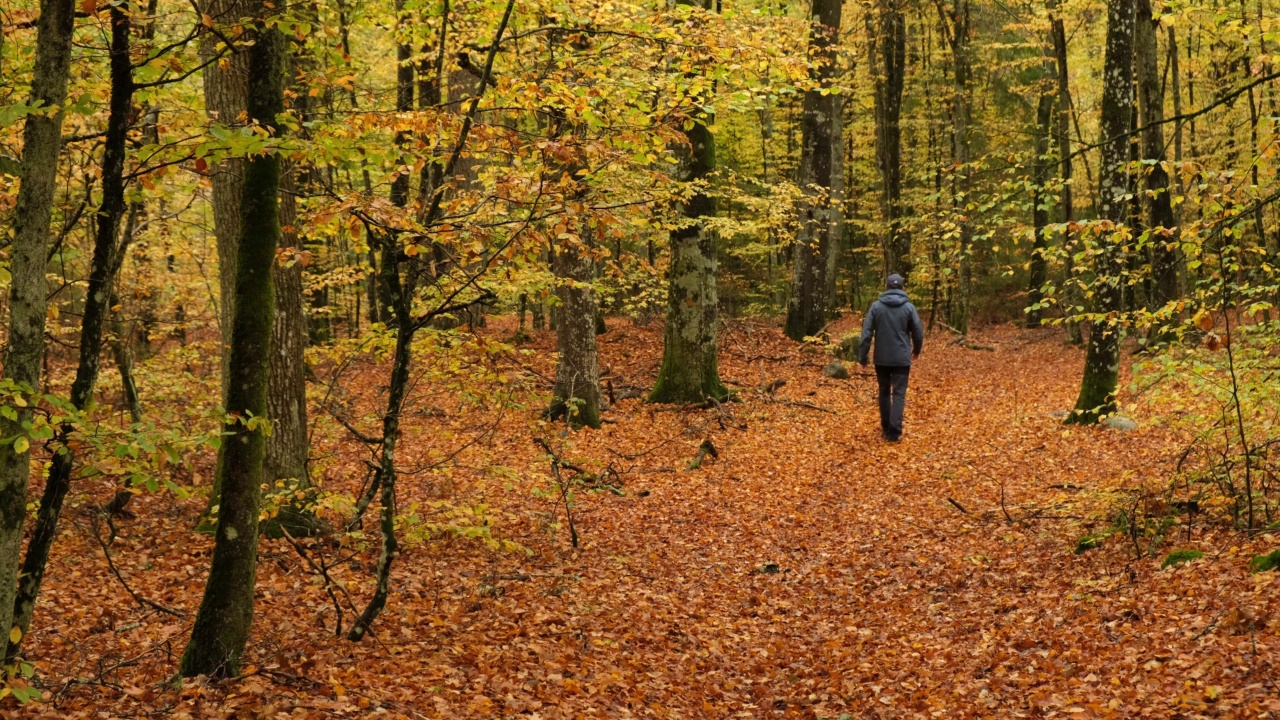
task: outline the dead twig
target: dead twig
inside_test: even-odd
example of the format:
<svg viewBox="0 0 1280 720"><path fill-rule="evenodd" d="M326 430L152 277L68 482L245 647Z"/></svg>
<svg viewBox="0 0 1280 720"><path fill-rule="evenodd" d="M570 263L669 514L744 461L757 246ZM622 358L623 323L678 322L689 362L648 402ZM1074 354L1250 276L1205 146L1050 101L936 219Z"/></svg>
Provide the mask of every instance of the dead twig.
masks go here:
<svg viewBox="0 0 1280 720"><path fill-rule="evenodd" d="M91 523L94 537L104 553L109 569L133 600L142 606L176 617L186 617L185 613L181 611L172 609L142 596L133 590L115 565L107 544L101 536L98 526L98 515L91 515Z"/></svg>

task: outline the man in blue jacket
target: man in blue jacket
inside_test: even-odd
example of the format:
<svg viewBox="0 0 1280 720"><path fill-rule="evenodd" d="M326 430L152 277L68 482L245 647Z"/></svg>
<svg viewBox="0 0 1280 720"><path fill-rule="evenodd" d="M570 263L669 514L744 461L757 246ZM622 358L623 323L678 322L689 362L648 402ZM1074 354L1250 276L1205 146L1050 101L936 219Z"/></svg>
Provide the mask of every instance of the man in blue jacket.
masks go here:
<svg viewBox="0 0 1280 720"><path fill-rule="evenodd" d="M874 361L879 387L879 406L883 438L890 442L898 442L903 430L903 418L909 374L913 359L918 359L923 343L923 328L916 308L909 302L902 277L895 273L887 278L885 291L870 307L864 319L859 350L859 361L862 366L867 366L873 337L875 341Z"/></svg>

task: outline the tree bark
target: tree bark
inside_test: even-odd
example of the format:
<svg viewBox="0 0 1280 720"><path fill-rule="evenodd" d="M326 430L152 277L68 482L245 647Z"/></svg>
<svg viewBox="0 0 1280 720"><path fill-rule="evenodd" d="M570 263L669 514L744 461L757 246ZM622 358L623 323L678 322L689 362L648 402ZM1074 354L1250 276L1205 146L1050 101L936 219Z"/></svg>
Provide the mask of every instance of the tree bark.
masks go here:
<svg viewBox="0 0 1280 720"><path fill-rule="evenodd" d="M555 254L553 269L557 280L557 294L560 300L557 345L559 355L552 404L549 415L552 419L567 418L573 426L601 427L598 359L595 322L597 303L592 283L594 276L593 263L590 254L593 245L590 229L584 220L581 224L581 239L579 244L562 243Z"/></svg>
<svg viewBox="0 0 1280 720"><path fill-rule="evenodd" d="M1159 19L1153 15L1150 0L1138 0L1134 36L1139 126L1143 128L1140 138L1146 189L1145 207L1148 217L1153 288L1150 304L1152 310L1159 310L1178 300L1180 294L1178 272L1179 264L1179 237L1177 223L1174 215L1166 159L1163 125L1163 88L1159 73L1157 33Z"/></svg>
<svg viewBox="0 0 1280 720"><path fill-rule="evenodd" d="M72 46L75 4L67 0L41 0L30 99L31 106L60 109L56 112L29 114L24 123L20 182L15 210L10 263L11 283L9 297L10 321L8 343L4 356L4 382L25 398L40 389L47 307L46 265L61 138ZM30 452L15 441L0 443L0 648L8 645L18 578L18 562L26 511L26 494L30 471ZM0 417L0 437L26 439L22 423L31 421L33 400L15 409L14 417Z"/></svg>
<svg viewBox="0 0 1280 720"><path fill-rule="evenodd" d="M264 476L266 483L291 480L307 485L308 429L304 367L304 345L307 334L302 291L303 269L301 262L273 262L272 267L276 306L273 321L267 414L272 423L272 431L266 441ZM292 168L282 174L279 207L282 249L297 249L298 243L294 172Z"/></svg>
<svg viewBox="0 0 1280 720"><path fill-rule="evenodd" d="M1040 96L1037 108L1037 120L1034 138L1033 180L1032 195L1033 245L1030 263L1028 294L1029 305L1026 321L1028 327L1038 327L1042 321L1043 313L1040 305L1043 300L1043 287L1047 280L1047 250L1048 201L1045 186L1048 181L1051 165L1049 154L1049 138L1051 134L1054 96L1045 91Z"/></svg>
<svg viewBox="0 0 1280 720"><path fill-rule="evenodd" d="M1074 289L1074 267L1071 224L1074 219L1072 177L1073 171L1071 149L1072 100L1070 91L1067 41L1064 23L1058 11L1056 0L1051 5L1051 33L1057 70L1057 121L1055 129L1062 187L1060 197L1062 209L1061 220L1064 226L1062 241L1065 258L1065 302L1069 314L1074 314L1078 299ZM1078 346L1082 341L1079 324L1069 319L1065 324L1068 341Z"/></svg>
<svg viewBox="0 0 1280 720"><path fill-rule="evenodd" d="M714 215L714 204L708 194L698 191L681 204L682 224L670 232L671 260L668 275L668 299L662 363L650 398L651 402L703 402L708 397L723 399L728 393L718 376L718 306L714 234L702 223L702 218ZM678 179L682 182L701 182L715 169L715 137L704 123L695 121L694 126L685 133L691 146L683 150Z"/></svg>
<svg viewBox="0 0 1280 720"><path fill-rule="evenodd" d="M1114 411L1118 374L1121 326L1116 317L1121 308L1124 261L1124 245L1128 239L1129 175L1126 171L1129 149L1129 133L1134 107L1134 36L1136 15L1134 0L1109 0L1100 125L1102 140L1102 156L1099 177L1100 219L1106 222L1096 255L1094 301L1092 311L1097 317L1090 331L1080 392L1073 413L1067 418L1068 423L1091 424Z"/></svg>
<svg viewBox="0 0 1280 720"><path fill-rule="evenodd" d="M902 204L901 115L906 63L906 32L904 15L898 0L881 0L878 11L878 31L871 34L873 48L876 53L873 66L876 70L876 137L877 159L882 185L882 211L887 227L882 240L883 274L897 273L908 279L911 269L911 237L903 222L905 212ZM868 33L872 32L870 11L868 13Z"/></svg>
<svg viewBox="0 0 1280 720"><path fill-rule="evenodd" d="M238 300L231 325L227 406L234 419L225 424L218 466L222 493L215 534L213 557L203 599L178 670L182 676L210 675L226 677L238 675L253 616L258 536L259 499L266 445L263 426L252 421L266 416L269 364L275 303L272 279L276 248L281 235L279 214L280 158L269 152L244 162L240 224L244 231L237 248L235 293ZM249 76L247 116L264 127L274 129L277 115L283 110L282 37L262 22L269 9L256 3L251 6L259 25L251 31L257 41L246 51Z"/></svg>
<svg viewBox="0 0 1280 720"><path fill-rule="evenodd" d="M946 26L949 27L953 66L952 132L954 169L953 173L953 209L958 227L958 281L950 307L950 324L962 334L969 330L972 275L973 233L969 205L971 192L970 97L970 76L969 43L970 9L968 0L956 0Z"/></svg>
<svg viewBox="0 0 1280 720"><path fill-rule="evenodd" d="M803 105L801 157L799 183L804 189L805 196L800 212L800 226L794 248L792 288L785 328L786 335L797 342L820 332L826 320L826 270L832 225L831 204L833 137L832 119L838 108L832 85L836 75L837 47L843 0L813 0L810 37L810 54L813 59L809 72L810 80L820 86L806 91Z"/></svg>
<svg viewBox="0 0 1280 720"><path fill-rule="evenodd" d="M123 248L118 241L120 226L126 208L124 194L124 164L134 88L130 55L130 15L116 6L110 6L111 39L109 54L111 90L102 164L102 202L97 212L94 248L81 325L78 366L69 397L76 410L84 410L92 397L99 371L104 329L113 295L112 287L123 256ZM76 453L67 443L76 426L67 421L56 430L54 444L58 449L54 454L23 564L13 611L13 622L24 636L29 628L65 498L71 484ZM21 641L9 644L8 657L15 657Z"/></svg>

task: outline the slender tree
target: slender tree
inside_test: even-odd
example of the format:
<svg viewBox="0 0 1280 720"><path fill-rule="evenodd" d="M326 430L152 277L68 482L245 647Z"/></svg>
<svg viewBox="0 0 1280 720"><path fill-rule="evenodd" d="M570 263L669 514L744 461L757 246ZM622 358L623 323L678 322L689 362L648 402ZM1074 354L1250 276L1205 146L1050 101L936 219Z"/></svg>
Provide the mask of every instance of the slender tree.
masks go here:
<svg viewBox="0 0 1280 720"><path fill-rule="evenodd" d="M1028 284L1029 307L1026 318L1028 328L1040 326L1043 314L1040 305L1043 299L1043 287L1047 281L1048 269L1048 208L1049 202L1045 187L1048 182L1052 164L1049 155L1049 143L1052 124L1054 97L1050 92L1041 92L1037 106L1034 146L1032 198L1033 243Z"/></svg>
<svg viewBox="0 0 1280 720"><path fill-rule="evenodd" d="M1173 210L1169 174L1166 168L1166 156L1163 123L1164 86L1159 72L1157 32L1159 19L1153 15L1150 0L1138 0L1134 37L1134 46L1137 82L1138 123L1142 129L1140 141L1146 192L1144 202L1150 236L1151 270L1154 282L1150 303L1153 309L1162 309L1180 297L1178 271L1179 266L1178 229Z"/></svg>
<svg viewBox="0 0 1280 720"><path fill-rule="evenodd" d="M798 341L818 333L826 322L826 271L832 225L830 192L832 185L833 126L832 119L838 108L833 85L837 68L837 48L843 0L814 0L811 14L809 79L814 86L806 91L803 108L801 157L799 180L805 192L805 199L800 210L800 225L794 249L793 278L785 329L787 336Z"/></svg>
<svg viewBox="0 0 1280 720"><path fill-rule="evenodd" d="M1134 42L1136 13L1134 0L1109 0L1100 125L1102 154L1099 176L1100 218L1104 223L1096 254L1096 281L1092 311L1096 318L1090 331L1081 388L1074 410L1066 422L1084 424L1097 422L1100 418L1114 411L1118 374L1121 326L1114 316L1121 310L1125 255L1124 248L1129 236L1129 174L1126 169L1129 152L1130 129L1134 108Z"/></svg>
<svg viewBox="0 0 1280 720"><path fill-rule="evenodd" d="M109 55L111 88L101 170L102 199L96 214L94 247L81 326L78 364L70 395L70 403L78 410L84 410L92 397L99 371L105 324L110 313L114 282L123 259L124 247L120 240L120 226L126 210L124 170L127 136L131 121L134 87L132 61L130 55L131 15L119 6L108 7L111 32ZM56 430L54 453L22 569L12 622L25 634L31 621L66 495L70 489L76 454L68 442L76 426L66 421ZM16 655L18 643L10 643L9 656Z"/></svg>
<svg viewBox="0 0 1280 720"><path fill-rule="evenodd" d="M877 10L878 26L873 25L873 13L867 12L869 46L874 53L877 162L881 179L882 214L887 225L882 241L883 273L899 273L908 279L911 269L911 237L903 221L905 213L902 201L902 164L901 115L906 63L906 24L900 0L880 0Z"/></svg>
<svg viewBox="0 0 1280 720"><path fill-rule="evenodd" d="M178 671L184 676L208 675L231 676L238 674L253 615L257 556L260 488L264 475L268 375L274 311L273 265L281 233L278 207L281 167L279 155L269 151L246 160L239 204L240 216L234 292L237 299L231 325L228 358L227 420L217 466L221 495L212 561L204 595ZM250 0L246 6L254 22L249 30L254 42L246 51L248 76L247 118L263 131L275 132L278 114L283 110L282 40L278 32L264 23L270 11L264 0Z"/></svg>
<svg viewBox="0 0 1280 720"><path fill-rule="evenodd" d="M1071 224L1074 219L1072 178L1073 164L1071 149L1072 100L1070 91L1067 38L1063 19L1058 9L1058 0L1049 0L1051 27L1050 31L1057 74L1057 120L1055 126L1055 133L1060 170L1061 189L1060 193L1061 219L1064 229L1061 243L1065 249L1067 284L1066 300L1071 315L1076 303L1072 273L1074 268ZM1079 324L1069 320L1066 324L1068 341L1077 345L1082 342Z"/></svg>
<svg viewBox="0 0 1280 720"><path fill-rule="evenodd" d="M949 10L938 0L938 11L951 49L953 81L952 105L951 109L953 161L952 189L953 207L958 227L958 251L959 265L958 280L951 306L950 320L953 327L961 333L967 333L969 324L972 276L973 230L968 208L971 198L972 172L971 162L970 95L970 0L956 0Z"/></svg>
<svg viewBox="0 0 1280 720"><path fill-rule="evenodd" d="M45 277L63 119L62 107L66 98L74 27L74 3L67 0L41 0L37 31L34 71L30 91L30 106L57 110L30 114L25 118L19 189L10 252L9 335L4 357L4 382L10 391L27 397L39 390L47 310L47 287ZM0 443L0 629L0 644L6 645L15 634L10 632L15 593L18 586L18 565L23 526L27 510L26 492L30 470L29 442L22 423L31 422L33 401L25 401L0 417L0 435L9 440Z"/></svg>

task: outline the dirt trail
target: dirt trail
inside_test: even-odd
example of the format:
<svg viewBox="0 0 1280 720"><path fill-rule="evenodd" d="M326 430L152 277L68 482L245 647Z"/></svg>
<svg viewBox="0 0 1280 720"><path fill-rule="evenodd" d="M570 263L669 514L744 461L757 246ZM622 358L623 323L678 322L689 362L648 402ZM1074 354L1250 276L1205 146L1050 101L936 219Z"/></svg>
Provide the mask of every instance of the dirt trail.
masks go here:
<svg viewBox="0 0 1280 720"><path fill-rule="evenodd" d="M489 441L459 457L452 482L430 472L405 481L405 506L468 493L502 510L493 533L529 548L530 554L486 551L462 539L419 544L398 559L394 595L377 628L380 641L354 645L333 638L330 602L284 543L265 543L252 661L259 672L233 683L167 692L154 684L173 669L163 649L106 677L113 685L72 690L60 714L107 708L131 716L164 707L193 716L295 717L364 716L379 706L395 717L809 717L1251 717L1276 708L1274 596L1269 575L1249 577L1243 560L1265 541L1170 571L1159 571L1159 556L1138 560L1121 539L1078 557L1071 548L1105 506L1100 490L1166 477L1174 448L1159 430L1064 429L1052 415L1072 405L1083 357L1050 332L994 329L979 336L993 351L962 349L935 333L910 380L906 436L898 446L880 442L872 376L839 381L822 377L825 355L804 353L771 326L742 324L728 330L721 371L742 397L718 410L656 408L638 399L619 400L603 430L559 438L529 411L509 417ZM41 658L51 679L95 675L93 658L143 652L167 632L177 652L186 635L182 623L143 614L113 586L99 592L98 611L37 620L47 627L31 646L67 648L66 656ZM140 572L136 555L122 561L143 591L194 611L208 542L184 530L184 508L146 497L125 542L148 548L156 537L179 538L150 549L156 572ZM565 530L548 531L550 501L532 496L548 477L547 458L530 440L537 433L577 464L619 469L626 494L583 493L575 506L581 546L574 551ZM600 351L616 389L651 384L660 351L659 330L616 321ZM409 425L405 446L425 452L466 420L421 413ZM49 597L73 595L66 554L86 551L82 534L68 532ZM372 556L367 553L337 571L360 594ZM1212 554L1242 542L1197 533L1190 544ZM698 470L685 469L704 438L721 453ZM554 370L547 351L530 367L544 376ZM1255 618L1252 634L1239 623L1241 607ZM787 383L770 395L759 388L776 378ZM458 484L467 474L506 480ZM552 340L545 333L531 344L545 352ZM114 631L101 624L103 607L113 614Z"/></svg>

